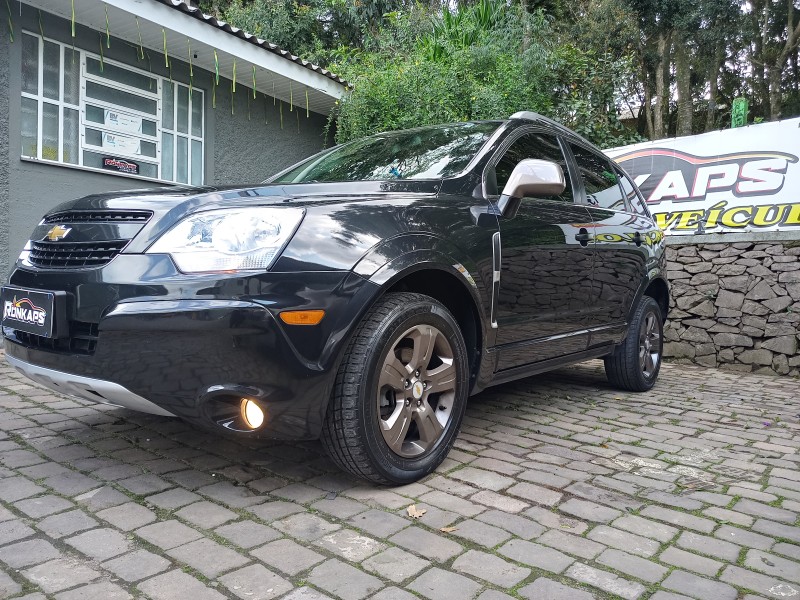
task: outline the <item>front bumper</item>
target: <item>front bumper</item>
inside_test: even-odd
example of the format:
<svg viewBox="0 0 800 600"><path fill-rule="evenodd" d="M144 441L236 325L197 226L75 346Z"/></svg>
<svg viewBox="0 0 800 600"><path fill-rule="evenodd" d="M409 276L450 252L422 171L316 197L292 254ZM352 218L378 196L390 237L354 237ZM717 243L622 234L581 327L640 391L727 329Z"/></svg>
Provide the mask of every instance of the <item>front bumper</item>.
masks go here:
<svg viewBox="0 0 800 600"><path fill-rule="evenodd" d="M206 426L224 428L214 414L214 403L244 395L259 400L267 415L265 426L247 435L284 439L311 439L319 437L341 351L349 333L379 288L350 272L290 273L267 273L250 277L228 275L214 281L208 277L169 276L157 283L152 277L135 281L136 268L128 269L124 282L117 276L120 262L152 268L150 257L118 256L114 274L98 269L69 273L15 269L10 284L20 287L68 292L67 311L71 324L88 321L96 330L96 340L91 350L60 342L49 347L31 343L31 338L4 327L6 354L10 363L35 380L61 392L146 412L173 415ZM320 308L327 312L318 326L287 326L276 317L281 310Z"/></svg>

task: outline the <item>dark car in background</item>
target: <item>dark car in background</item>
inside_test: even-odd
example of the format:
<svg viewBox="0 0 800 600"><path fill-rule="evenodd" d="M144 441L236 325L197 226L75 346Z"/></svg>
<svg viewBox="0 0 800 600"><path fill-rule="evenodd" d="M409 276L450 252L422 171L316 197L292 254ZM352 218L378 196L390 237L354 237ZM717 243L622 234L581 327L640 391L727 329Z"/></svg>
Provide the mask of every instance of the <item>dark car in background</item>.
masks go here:
<svg viewBox="0 0 800 600"><path fill-rule="evenodd" d="M663 237L632 180L598 149L566 128L528 111L504 120L441 125L381 134L331 148L255 186L154 189L95 195L64 203L46 215L33 232L2 292L6 360L28 377L59 392L160 415L172 415L231 435L285 439L321 439L334 461L344 469L378 483L409 483L434 470L454 443L469 396L491 386L600 356L613 386L643 392L654 385L661 362L663 323L669 309Z"/></svg>

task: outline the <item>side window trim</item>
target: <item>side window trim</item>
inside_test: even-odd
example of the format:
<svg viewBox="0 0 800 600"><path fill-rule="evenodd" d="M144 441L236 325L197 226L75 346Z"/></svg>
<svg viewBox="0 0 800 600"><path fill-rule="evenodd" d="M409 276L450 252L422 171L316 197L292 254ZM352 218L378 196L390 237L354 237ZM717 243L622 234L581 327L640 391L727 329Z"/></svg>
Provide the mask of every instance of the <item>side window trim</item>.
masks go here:
<svg viewBox="0 0 800 600"><path fill-rule="evenodd" d="M573 204L579 204L580 193L584 193L582 182L578 183L580 177L576 180L573 165L574 159L570 151L565 149L565 145L561 135L545 127L537 126L526 126L516 130L507 137L487 163L482 173L481 185L484 198L490 201L497 199L503 191L499 189L500 194L494 195L488 193L487 182L487 173L497 165L507 150L517 141L528 134L542 134L551 136L557 141L562 152L563 158L567 166L568 176L572 188L573 198Z"/></svg>
<svg viewBox="0 0 800 600"><path fill-rule="evenodd" d="M577 140L570 140L565 143L569 151L571 162L577 172L580 181L581 201L587 208L599 208L599 207L589 203L582 177L577 167L577 161L574 154L569 146L573 144L594 155L601 158L617 173L617 186L621 196L624 200L626 209L622 210L611 208L604 208L604 210L610 210L617 212L631 213L636 214L629 202L620 181L620 169L617 164L603 154L596 151Z"/></svg>

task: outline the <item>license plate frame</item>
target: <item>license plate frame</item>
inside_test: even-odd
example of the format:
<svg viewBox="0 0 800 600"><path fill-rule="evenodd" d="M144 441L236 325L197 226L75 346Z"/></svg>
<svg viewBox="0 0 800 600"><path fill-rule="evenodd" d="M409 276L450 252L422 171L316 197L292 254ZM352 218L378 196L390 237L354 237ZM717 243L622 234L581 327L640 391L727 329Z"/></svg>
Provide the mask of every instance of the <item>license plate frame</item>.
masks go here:
<svg viewBox="0 0 800 600"><path fill-rule="evenodd" d="M47 338L59 337L60 330L66 329L67 325L65 317L66 297L66 292L33 289L14 286L3 286L0 290L0 306L2 306L2 327L6 327L19 331Z"/></svg>

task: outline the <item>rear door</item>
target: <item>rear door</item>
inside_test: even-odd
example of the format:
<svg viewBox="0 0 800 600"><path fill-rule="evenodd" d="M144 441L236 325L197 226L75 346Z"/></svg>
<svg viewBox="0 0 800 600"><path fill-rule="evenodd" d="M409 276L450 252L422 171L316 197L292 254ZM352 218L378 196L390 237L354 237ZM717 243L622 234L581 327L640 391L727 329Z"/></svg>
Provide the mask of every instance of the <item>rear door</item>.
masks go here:
<svg viewBox="0 0 800 600"><path fill-rule="evenodd" d="M544 130L532 128L525 130L501 150L487 168L487 191L492 199L496 200L515 167L521 160L530 158L548 160L561 164L568 185L560 196L523 198L514 214L505 215L499 220L502 251L500 287L496 315L497 321L498 371L584 350L587 346L586 322L584 312L592 292L593 245L589 240L587 229L592 223L587 208L577 201L558 136Z"/></svg>
<svg viewBox="0 0 800 600"><path fill-rule="evenodd" d="M636 213L635 206L642 208L632 183L617 166L601 153L576 143L569 143L582 188L581 197L591 217L593 234L596 251L593 276L593 286L590 299L592 305L590 325L592 329L591 346L618 340L626 327L626 320L639 288L646 277L649 235L653 224L645 214Z"/></svg>

